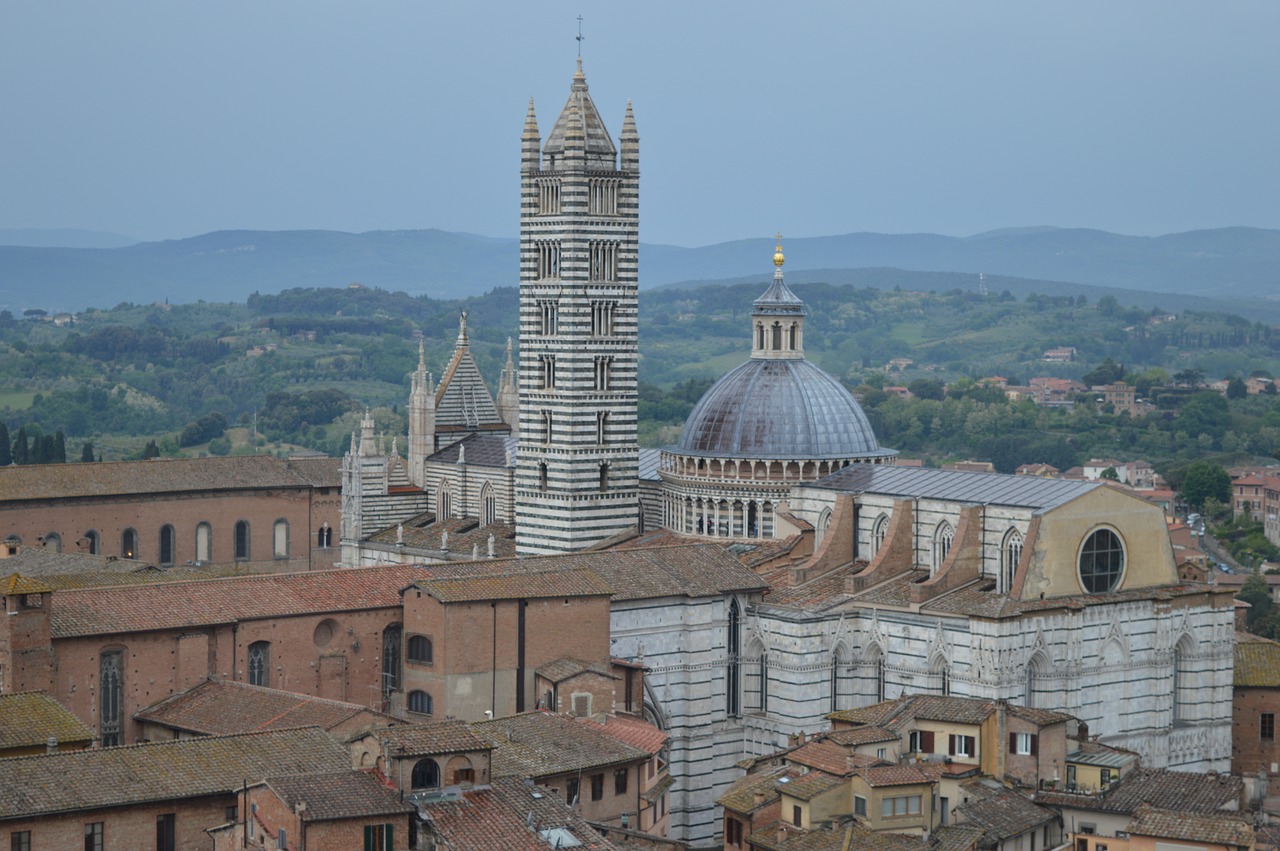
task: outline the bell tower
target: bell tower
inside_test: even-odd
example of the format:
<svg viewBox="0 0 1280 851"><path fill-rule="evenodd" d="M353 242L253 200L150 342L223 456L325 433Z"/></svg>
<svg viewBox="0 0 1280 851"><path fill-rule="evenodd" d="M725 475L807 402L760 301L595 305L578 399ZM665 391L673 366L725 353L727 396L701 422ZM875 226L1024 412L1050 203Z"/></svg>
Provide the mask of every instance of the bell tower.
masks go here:
<svg viewBox="0 0 1280 851"><path fill-rule="evenodd" d="M568 100L543 144L531 99L522 135L520 276L519 437L515 486L518 553L531 555L582 550L637 525L638 517L637 367L639 138L628 102L617 149L590 96L579 57Z"/></svg>

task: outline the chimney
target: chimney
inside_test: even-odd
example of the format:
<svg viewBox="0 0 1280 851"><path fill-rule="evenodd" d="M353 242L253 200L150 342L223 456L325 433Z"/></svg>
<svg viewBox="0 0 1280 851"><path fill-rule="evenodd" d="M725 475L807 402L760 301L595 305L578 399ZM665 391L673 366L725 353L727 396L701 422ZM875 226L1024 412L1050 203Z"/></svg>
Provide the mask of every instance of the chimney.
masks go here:
<svg viewBox="0 0 1280 851"><path fill-rule="evenodd" d="M47 738L46 749L46 754L54 754L58 752L58 740L56 736L51 736Z"/></svg>
<svg viewBox="0 0 1280 851"><path fill-rule="evenodd" d="M764 793L760 791L755 791L753 798L755 807L761 806L764 802L766 797Z"/></svg>

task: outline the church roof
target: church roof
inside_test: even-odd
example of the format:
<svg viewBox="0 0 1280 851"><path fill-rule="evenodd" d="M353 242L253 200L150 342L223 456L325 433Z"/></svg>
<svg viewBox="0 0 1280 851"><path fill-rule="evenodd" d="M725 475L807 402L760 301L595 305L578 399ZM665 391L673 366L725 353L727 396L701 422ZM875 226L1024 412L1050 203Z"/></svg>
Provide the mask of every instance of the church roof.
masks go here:
<svg viewBox="0 0 1280 851"><path fill-rule="evenodd" d="M163 699L137 712L134 719L206 735L219 735L244 732L314 726L329 730L360 716L377 716L381 714L360 705L304 695L240 682L211 680Z"/></svg>
<svg viewBox="0 0 1280 851"><path fill-rule="evenodd" d="M466 465L499 468L515 468L518 438L504 435L477 433L450 444L428 457L428 462L457 463L461 452L465 452Z"/></svg>
<svg viewBox="0 0 1280 851"><path fill-rule="evenodd" d="M573 78L570 94L543 147L544 155L549 153L562 154L566 147L566 137L578 132L578 128L570 126L580 120L585 138L585 149L588 154L603 154L613 157L616 153L616 149L608 131L590 95L579 58L577 70Z"/></svg>
<svg viewBox="0 0 1280 851"><path fill-rule="evenodd" d="M452 358L440 380L436 393L436 428L442 430L455 426L477 428L488 425L505 425L498 413L491 394L470 352L466 324L465 313L460 319L460 332Z"/></svg>
<svg viewBox="0 0 1280 851"><path fill-rule="evenodd" d="M818 482L815 486L848 493L876 493L902 498L928 498L964 503L1012 506L1043 510L1063 504L1102 485L1092 482L893 466L860 464L846 467Z"/></svg>
<svg viewBox="0 0 1280 851"><path fill-rule="evenodd" d="M850 393L832 376L806 360L752 358L723 376L701 399L688 418L674 452L689 455L770 459L847 458L893 454L880 449L870 422Z"/></svg>

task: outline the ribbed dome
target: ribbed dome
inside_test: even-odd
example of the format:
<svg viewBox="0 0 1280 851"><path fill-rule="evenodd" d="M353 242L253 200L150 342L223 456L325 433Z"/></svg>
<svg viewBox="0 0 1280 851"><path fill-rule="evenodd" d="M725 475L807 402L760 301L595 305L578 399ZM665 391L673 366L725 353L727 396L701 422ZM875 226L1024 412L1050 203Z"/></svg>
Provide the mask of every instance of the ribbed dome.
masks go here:
<svg viewBox="0 0 1280 851"><path fill-rule="evenodd" d="M868 454L882 454L868 418L849 392L832 376L803 359L751 359L723 376L700 400L687 421L675 451L682 454L770 459L851 458Z"/></svg>

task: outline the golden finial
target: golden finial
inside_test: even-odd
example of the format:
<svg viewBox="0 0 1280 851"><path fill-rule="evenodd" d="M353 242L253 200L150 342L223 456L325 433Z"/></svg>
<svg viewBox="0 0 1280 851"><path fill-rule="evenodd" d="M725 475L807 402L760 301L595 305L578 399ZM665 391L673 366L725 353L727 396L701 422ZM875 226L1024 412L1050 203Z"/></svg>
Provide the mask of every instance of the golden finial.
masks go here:
<svg viewBox="0 0 1280 851"><path fill-rule="evenodd" d="M785 258L781 248L781 243L782 235L780 231L775 234L776 243L775 253L773 259L776 267L781 268L785 262Z"/></svg>

